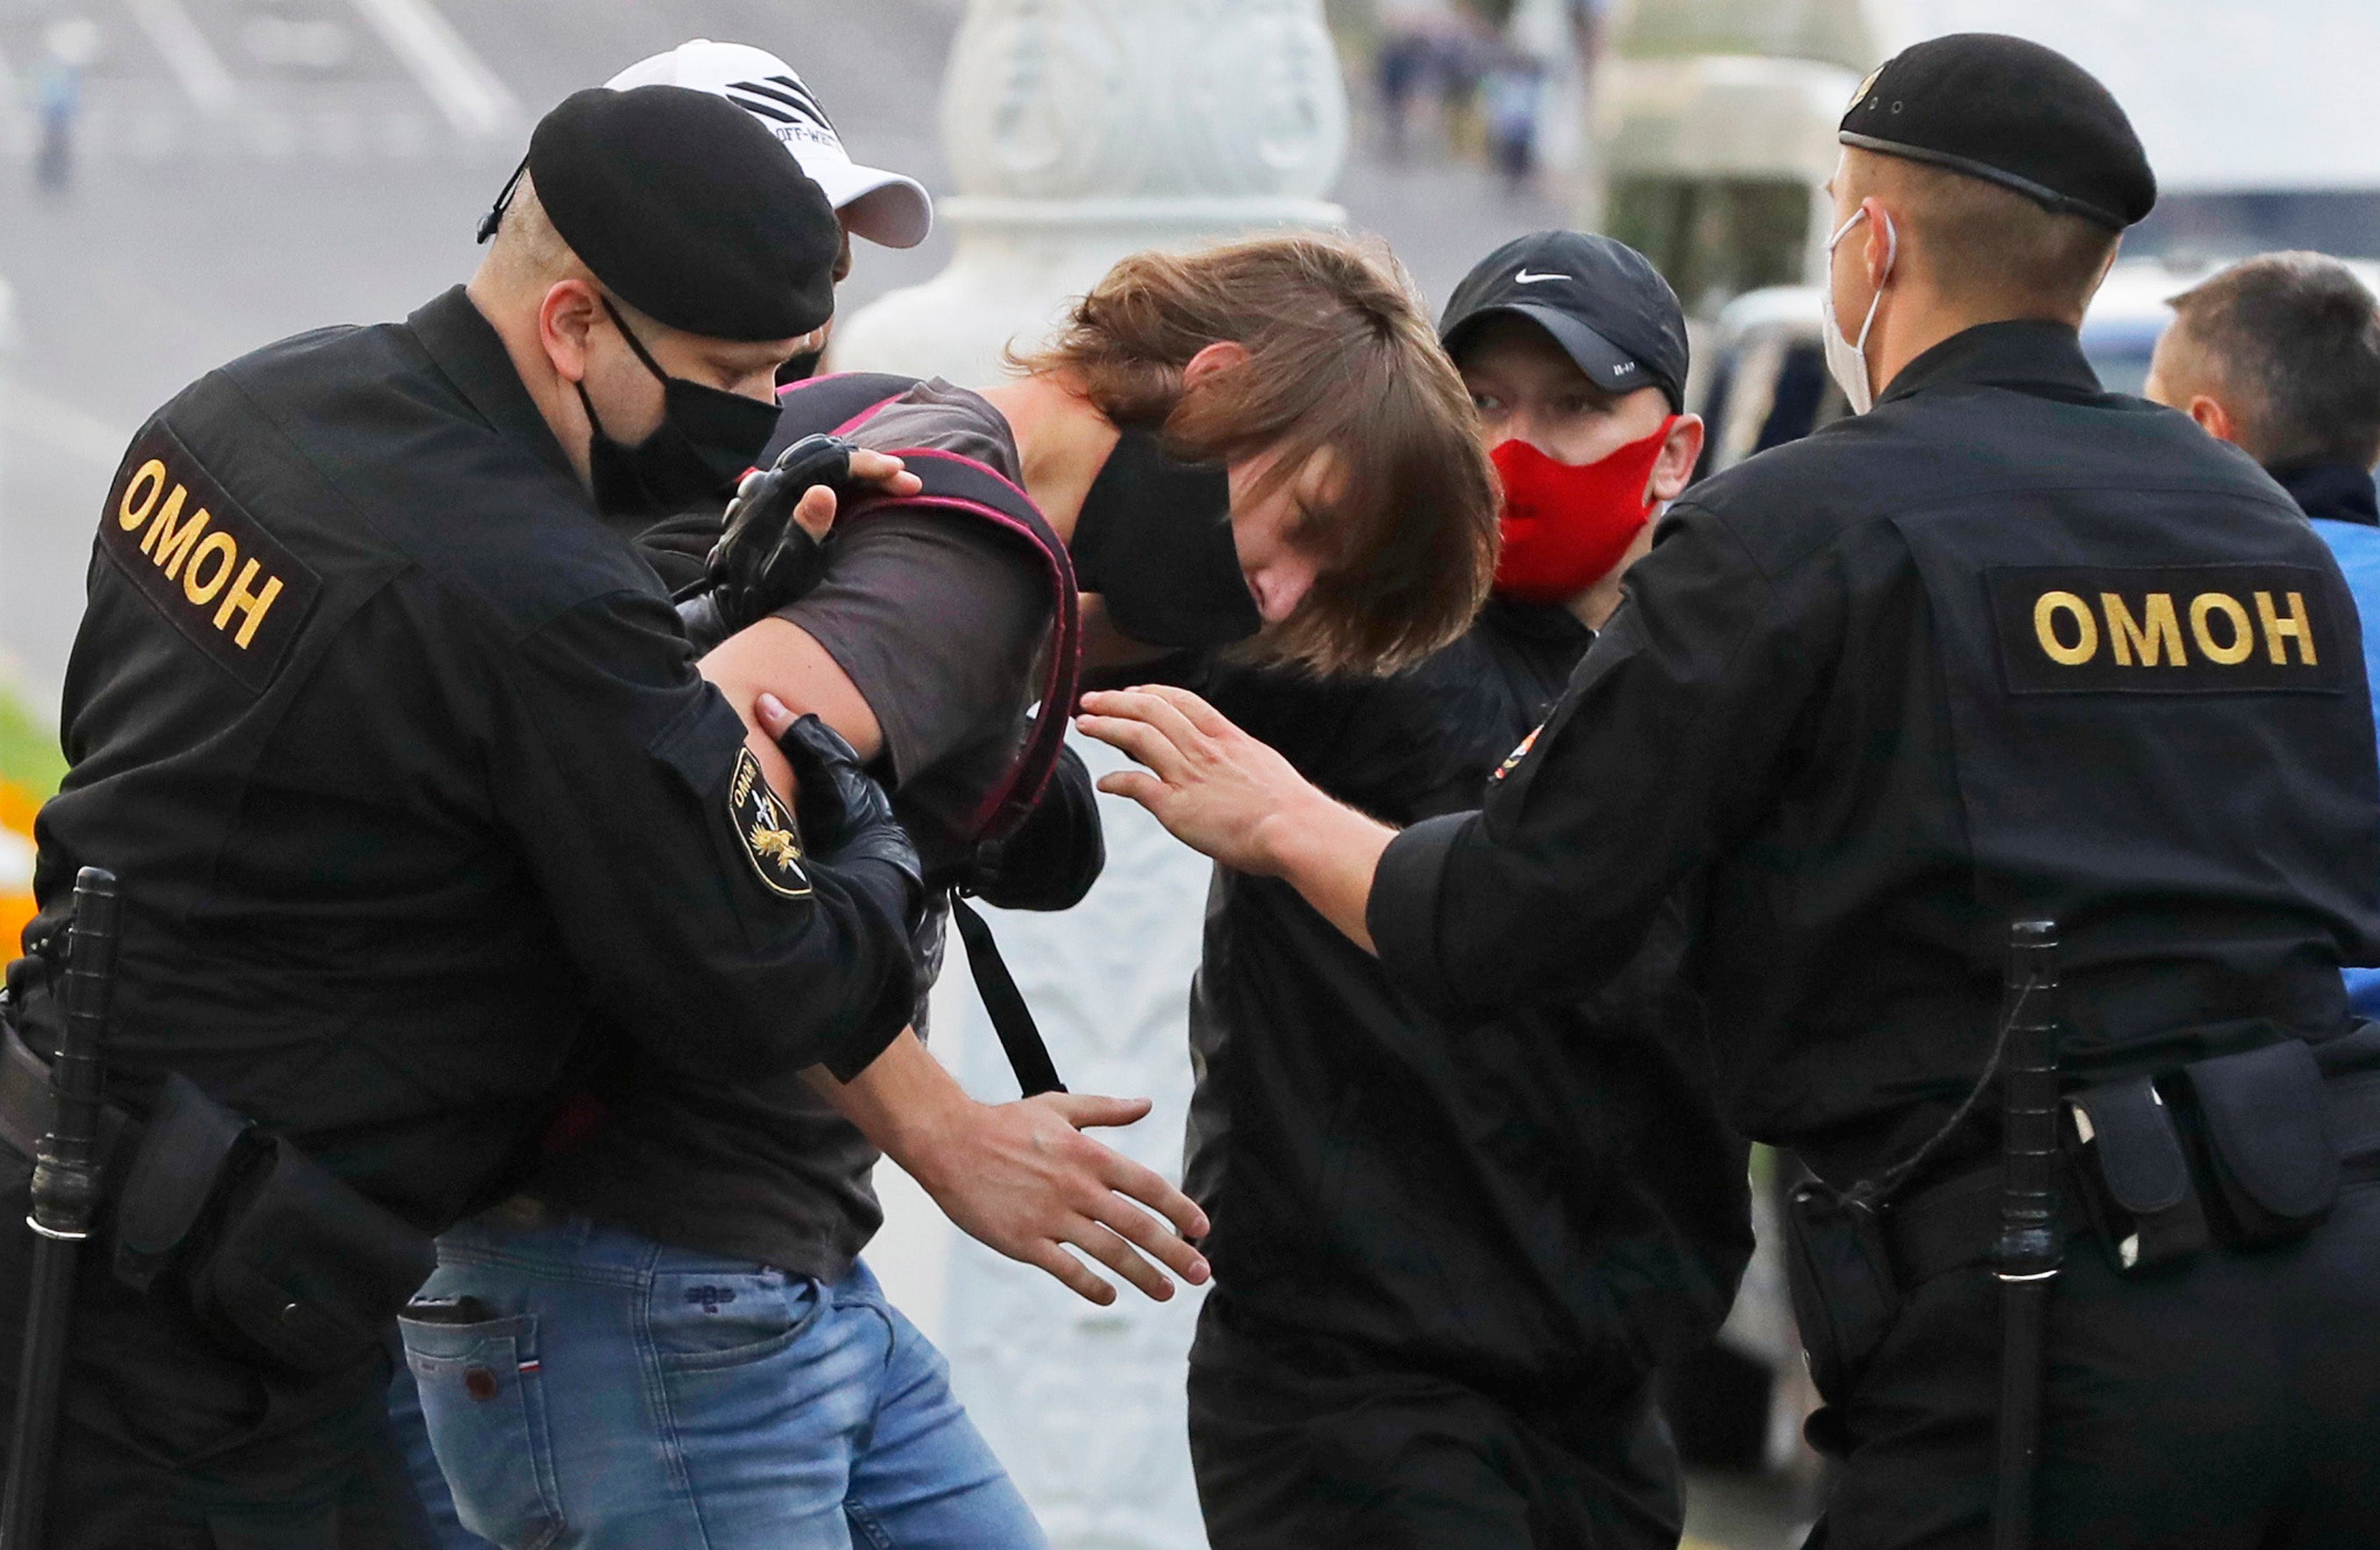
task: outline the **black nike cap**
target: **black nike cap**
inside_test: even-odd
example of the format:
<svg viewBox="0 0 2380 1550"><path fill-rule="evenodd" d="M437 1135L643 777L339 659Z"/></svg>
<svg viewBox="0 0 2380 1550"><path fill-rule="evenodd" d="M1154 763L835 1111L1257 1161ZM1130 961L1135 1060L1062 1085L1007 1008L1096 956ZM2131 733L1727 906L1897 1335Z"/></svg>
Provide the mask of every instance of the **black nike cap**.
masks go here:
<svg viewBox="0 0 2380 1550"><path fill-rule="evenodd" d="M1500 315L1522 316L1540 325L1599 388L1618 396L1649 386L1661 388L1674 409L1682 409L1690 351L1682 311L1671 287L1645 256L1609 237L1553 229L1516 238L1487 256L1457 287L1439 324L1440 342L1458 360L1464 343L1485 320Z"/></svg>
<svg viewBox="0 0 2380 1550"><path fill-rule="evenodd" d="M758 120L720 95L675 86L655 85L620 91L596 87L567 97L536 126L524 165L556 231L605 287L671 328L719 339L770 342L810 333L833 314L833 270L842 242L835 212L821 189ZM481 233L491 235L512 189L509 185Z"/></svg>
<svg viewBox="0 0 2380 1550"><path fill-rule="evenodd" d="M1862 83L1839 128L1841 144L1916 160L2010 188L2056 213L2074 214L2119 231L2146 217L2156 201L2156 182L2139 139L2120 105L2099 79L2057 51L2020 38L1988 33L1963 33L1926 40L1894 55Z"/></svg>

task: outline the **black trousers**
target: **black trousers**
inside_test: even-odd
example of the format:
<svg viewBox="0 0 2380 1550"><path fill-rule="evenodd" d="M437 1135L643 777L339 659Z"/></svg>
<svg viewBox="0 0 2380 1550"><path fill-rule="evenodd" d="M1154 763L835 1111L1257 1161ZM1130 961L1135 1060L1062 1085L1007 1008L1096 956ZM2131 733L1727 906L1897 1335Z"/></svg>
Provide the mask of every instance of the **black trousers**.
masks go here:
<svg viewBox="0 0 2380 1550"><path fill-rule="evenodd" d="M88 1250L79 1278L57 1458L48 1497L46 1550L412 1550L431 1544L424 1520L388 1438L386 1396L390 1367L383 1350L327 1379L293 1378L238 1360L217 1349L199 1331L169 1287L140 1296L113 1281L96 1248ZM0 1146L0 1427L13 1423L32 1236L22 1221L24 1166L15 1153Z"/></svg>
<svg viewBox="0 0 2380 1550"><path fill-rule="evenodd" d="M1513 1402L1439 1375L1402 1368L1356 1349L1250 1327L1217 1297L1204 1308L1188 1371L1189 1439L1199 1497L1212 1550L1675 1550L1682 1527L1676 1455L1644 1382L1616 1401L1608 1394L1560 1402Z"/></svg>
<svg viewBox="0 0 2380 1550"><path fill-rule="evenodd" d="M2048 1550L2365 1550L2380 1544L2380 1182L2349 1183L2329 1223L2293 1245L2243 1253L2216 1248L2150 1278L2119 1277L2095 1240L2073 1243L2051 1297L2046 1392L2034 1544ZM1841 1457L1835 1491L1809 1545L1828 1550L1985 1550L1990 1544L1999 1356L1998 1288L1986 1268L1949 1272L1907 1290L1899 1320L1846 1396L1813 1419L1812 1434Z"/></svg>

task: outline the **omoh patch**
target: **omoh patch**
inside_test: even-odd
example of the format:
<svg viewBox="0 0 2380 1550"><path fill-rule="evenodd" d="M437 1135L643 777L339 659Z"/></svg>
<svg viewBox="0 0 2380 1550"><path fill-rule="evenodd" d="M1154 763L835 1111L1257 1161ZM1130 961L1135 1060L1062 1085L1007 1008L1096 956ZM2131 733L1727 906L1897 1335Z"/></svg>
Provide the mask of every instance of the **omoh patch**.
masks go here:
<svg viewBox="0 0 2380 1550"><path fill-rule="evenodd" d="M799 834L792 814L769 788L754 753L747 748L740 748L730 787L729 822L762 885L784 898L807 898L813 890L806 869Z"/></svg>

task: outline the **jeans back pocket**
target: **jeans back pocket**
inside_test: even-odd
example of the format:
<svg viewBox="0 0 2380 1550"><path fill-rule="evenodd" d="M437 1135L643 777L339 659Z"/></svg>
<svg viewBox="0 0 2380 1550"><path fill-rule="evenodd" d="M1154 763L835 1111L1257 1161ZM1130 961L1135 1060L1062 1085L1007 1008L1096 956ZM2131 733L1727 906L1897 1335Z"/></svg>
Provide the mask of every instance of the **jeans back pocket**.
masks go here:
<svg viewBox="0 0 2380 1550"><path fill-rule="evenodd" d="M554 1469L537 1349L534 1314L463 1324L398 1321L431 1444L464 1527L508 1550L542 1550L556 1540L565 1527Z"/></svg>

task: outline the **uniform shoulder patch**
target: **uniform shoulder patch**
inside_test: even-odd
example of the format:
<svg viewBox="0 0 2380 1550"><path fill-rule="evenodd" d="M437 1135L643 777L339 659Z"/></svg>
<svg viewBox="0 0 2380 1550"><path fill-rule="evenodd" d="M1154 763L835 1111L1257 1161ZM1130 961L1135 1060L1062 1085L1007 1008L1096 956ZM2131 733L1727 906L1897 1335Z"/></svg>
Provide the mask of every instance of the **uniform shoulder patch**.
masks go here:
<svg viewBox="0 0 2380 1550"><path fill-rule="evenodd" d="M116 477L101 520L101 548L149 602L189 641L257 694L273 680L322 592L321 579L229 495L169 429L154 421L135 442Z"/></svg>
<svg viewBox="0 0 2380 1550"><path fill-rule="evenodd" d="M1501 763L1489 777L1491 781L1501 781L1531 752L1546 727L1541 723L1529 732Z"/></svg>
<svg viewBox="0 0 2380 1550"><path fill-rule="evenodd" d="M2337 590L2321 569L2284 564L2222 564L2156 568L2004 567L1985 570L2004 681L2010 694L2098 692L2171 694L2252 691L2340 692L2345 688L2353 642Z"/></svg>
<svg viewBox="0 0 2380 1550"><path fill-rule="evenodd" d="M729 789L729 820L741 847L765 887L786 898L807 898L812 894L812 885L806 869L797 826L791 813L768 787L757 759L748 747L739 747Z"/></svg>

